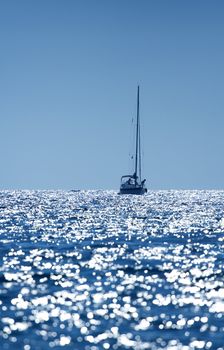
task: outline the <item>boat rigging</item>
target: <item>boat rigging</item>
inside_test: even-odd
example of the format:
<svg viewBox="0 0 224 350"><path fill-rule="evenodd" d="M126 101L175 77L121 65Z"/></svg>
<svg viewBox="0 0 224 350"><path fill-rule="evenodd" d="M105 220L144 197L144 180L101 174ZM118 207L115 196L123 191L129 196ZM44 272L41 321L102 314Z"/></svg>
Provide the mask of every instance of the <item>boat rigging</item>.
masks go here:
<svg viewBox="0 0 224 350"><path fill-rule="evenodd" d="M137 109L136 124L136 128L135 159L134 174L132 175L125 175L121 177L121 181L120 190L119 194L134 194L141 195L147 192L147 189L145 185L146 180L141 180L141 152L140 125L139 104L139 87L138 85L137 94Z"/></svg>

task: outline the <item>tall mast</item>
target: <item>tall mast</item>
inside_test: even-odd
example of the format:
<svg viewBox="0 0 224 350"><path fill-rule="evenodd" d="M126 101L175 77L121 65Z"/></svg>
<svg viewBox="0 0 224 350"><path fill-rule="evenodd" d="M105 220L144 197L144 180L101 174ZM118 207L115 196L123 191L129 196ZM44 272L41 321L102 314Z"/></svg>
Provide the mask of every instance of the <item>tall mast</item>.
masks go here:
<svg viewBox="0 0 224 350"><path fill-rule="evenodd" d="M140 114L139 117L139 180L141 184L141 140L140 125Z"/></svg>
<svg viewBox="0 0 224 350"><path fill-rule="evenodd" d="M137 94L137 113L136 130L136 147L135 164L135 182L137 182L138 166L139 147L139 87L138 85Z"/></svg>

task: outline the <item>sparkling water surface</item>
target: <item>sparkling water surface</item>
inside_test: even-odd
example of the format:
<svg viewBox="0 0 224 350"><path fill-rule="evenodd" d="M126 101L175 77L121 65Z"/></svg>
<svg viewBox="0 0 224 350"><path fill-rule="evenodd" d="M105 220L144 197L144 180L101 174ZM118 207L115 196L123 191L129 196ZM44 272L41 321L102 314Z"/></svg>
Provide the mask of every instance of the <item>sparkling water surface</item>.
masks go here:
<svg viewBox="0 0 224 350"><path fill-rule="evenodd" d="M168 350L224 349L224 191L151 191L145 196L120 196L114 191L79 191L75 192L55 191L0 191L0 349L22 349L26 350L65 349L95 350L100 349L164 349Z"/></svg>

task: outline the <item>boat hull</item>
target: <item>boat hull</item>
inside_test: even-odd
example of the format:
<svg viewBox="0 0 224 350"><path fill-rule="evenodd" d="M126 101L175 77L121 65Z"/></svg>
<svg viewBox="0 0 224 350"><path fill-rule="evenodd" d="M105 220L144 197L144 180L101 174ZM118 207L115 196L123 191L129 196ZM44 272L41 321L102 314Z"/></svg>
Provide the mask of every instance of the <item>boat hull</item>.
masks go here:
<svg viewBox="0 0 224 350"><path fill-rule="evenodd" d="M146 188L138 187L136 188L120 188L120 190L119 194L127 194L142 195L146 193L147 191L147 189Z"/></svg>

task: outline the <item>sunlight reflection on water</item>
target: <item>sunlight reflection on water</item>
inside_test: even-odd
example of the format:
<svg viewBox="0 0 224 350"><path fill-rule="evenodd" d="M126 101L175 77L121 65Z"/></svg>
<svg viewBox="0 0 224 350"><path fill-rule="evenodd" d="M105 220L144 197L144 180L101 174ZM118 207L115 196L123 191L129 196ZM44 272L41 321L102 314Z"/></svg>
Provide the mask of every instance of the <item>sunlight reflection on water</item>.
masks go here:
<svg viewBox="0 0 224 350"><path fill-rule="evenodd" d="M0 196L0 255L2 263L0 269L0 341L1 349L83 349L87 350L106 349L164 349L168 350L223 349L224 315L224 232L223 191L153 191L144 196L119 196L113 191L85 191L75 192L53 191L1 191Z"/></svg>

